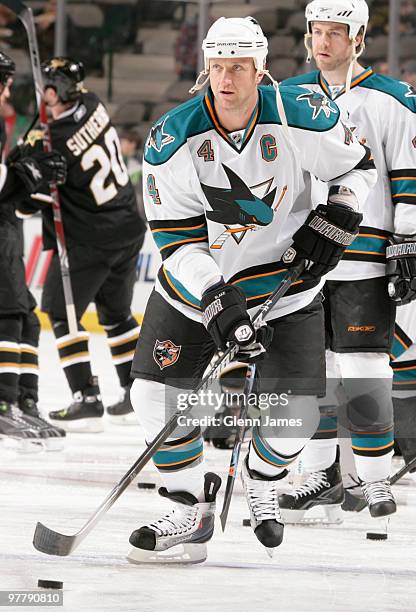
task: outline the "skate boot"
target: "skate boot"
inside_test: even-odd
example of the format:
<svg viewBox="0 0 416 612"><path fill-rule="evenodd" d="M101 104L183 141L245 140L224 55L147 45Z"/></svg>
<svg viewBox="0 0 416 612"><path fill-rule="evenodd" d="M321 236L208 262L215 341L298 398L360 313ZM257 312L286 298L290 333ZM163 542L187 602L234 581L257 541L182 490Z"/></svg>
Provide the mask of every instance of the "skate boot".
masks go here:
<svg viewBox="0 0 416 612"><path fill-rule="evenodd" d="M287 475L287 470L286 470L273 479L268 479L256 471L248 469L248 454L243 462L242 475L242 480L247 502L250 512L250 518L251 526L257 538L266 549L267 554L271 557L273 556L274 548L280 545L283 539L284 524L280 513L278 501L278 481Z"/></svg>
<svg viewBox="0 0 416 612"><path fill-rule="evenodd" d="M130 399L130 384L122 388L122 393L120 397L118 402L111 405L106 408L106 411L109 416L110 421L116 424L137 424L137 421L135 417L133 408Z"/></svg>
<svg viewBox="0 0 416 612"><path fill-rule="evenodd" d="M339 464L335 461L329 468L311 473L305 483L289 494L282 494L279 498L279 503L283 519L285 523L315 523L334 524L342 522L341 504L344 502L344 494L342 481ZM310 511L318 506L321 511L320 515L315 512Z"/></svg>
<svg viewBox="0 0 416 612"><path fill-rule="evenodd" d="M97 377L90 378L90 385L83 391L78 391L73 394L73 402L69 407L62 410L50 412L49 417L53 425L61 427L67 432L86 433L98 433L104 430L103 418L104 410L99 390Z"/></svg>
<svg viewBox="0 0 416 612"><path fill-rule="evenodd" d="M30 426L27 421L23 419L23 416L19 408L14 404L3 401L0 401L0 438L4 439L5 445L18 451L28 453L39 452L43 450L43 444L38 431Z"/></svg>
<svg viewBox="0 0 416 612"><path fill-rule="evenodd" d="M205 502L200 502L191 494L187 492L168 492L165 487L159 488L159 494L175 502L174 509L158 520L132 532L129 541L133 547L127 558L131 563L199 563L205 561L207 556L207 549L206 542L210 540L214 530L215 508L215 501L217 493L221 485L221 479L215 473L206 473L204 486Z"/></svg>
<svg viewBox="0 0 416 612"><path fill-rule="evenodd" d="M64 440L66 433L64 430L49 423L40 415L37 405L34 399L28 397L23 399L19 399L19 407L22 412L22 418L27 422L30 427L39 432L39 435L43 442L46 450L53 451L63 450L64 446Z"/></svg>
<svg viewBox="0 0 416 612"><path fill-rule="evenodd" d="M380 480L382 481L368 482L362 482L362 490L370 511L370 515L374 518L382 518L390 515L396 512L396 504L393 496L391 490L390 482L387 480Z"/></svg>
<svg viewBox="0 0 416 612"><path fill-rule="evenodd" d="M368 505L362 491L362 482L360 478L350 473L347 474L343 476L343 483L345 496L344 501L341 506L342 510L348 512L360 512Z"/></svg>

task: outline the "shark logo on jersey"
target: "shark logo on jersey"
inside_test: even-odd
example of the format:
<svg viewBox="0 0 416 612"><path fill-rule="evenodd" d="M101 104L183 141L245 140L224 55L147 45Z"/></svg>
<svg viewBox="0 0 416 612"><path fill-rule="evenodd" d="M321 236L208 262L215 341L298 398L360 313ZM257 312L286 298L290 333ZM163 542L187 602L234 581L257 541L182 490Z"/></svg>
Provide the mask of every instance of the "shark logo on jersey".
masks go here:
<svg viewBox="0 0 416 612"><path fill-rule="evenodd" d="M401 84L405 85L408 89L408 91L409 92L405 93L405 97L409 98L410 97L416 97L416 88L412 85L409 83L402 81L401 80Z"/></svg>
<svg viewBox="0 0 416 612"><path fill-rule="evenodd" d="M167 340L163 341L156 340L153 351L153 356L156 362L161 370L176 363L179 357L180 353L182 347L174 344L171 340Z"/></svg>
<svg viewBox="0 0 416 612"><path fill-rule="evenodd" d="M224 224L226 229L214 242L210 248L220 249L230 236L239 244L248 231L254 231L271 223L274 215L273 205L276 193L276 187L270 191L273 178L249 188L240 177L224 164L222 165L230 184L230 188L211 187L200 183L205 195L213 211L206 211L206 217L211 221Z"/></svg>
<svg viewBox="0 0 416 612"><path fill-rule="evenodd" d="M295 99L298 101L306 100L313 111L312 119L314 120L320 115L321 111L324 113L326 118L330 118L331 113L337 114L337 109L331 106L331 101L325 96L317 92L309 90L310 93L301 94Z"/></svg>
<svg viewBox="0 0 416 612"><path fill-rule="evenodd" d="M165 131L165 125L167 120L169 117L168 115L164 120L159 122L152 127L146 144L146 148L154 148L159 154L164 147L171 143L175 141L174 137Z"/></svg>

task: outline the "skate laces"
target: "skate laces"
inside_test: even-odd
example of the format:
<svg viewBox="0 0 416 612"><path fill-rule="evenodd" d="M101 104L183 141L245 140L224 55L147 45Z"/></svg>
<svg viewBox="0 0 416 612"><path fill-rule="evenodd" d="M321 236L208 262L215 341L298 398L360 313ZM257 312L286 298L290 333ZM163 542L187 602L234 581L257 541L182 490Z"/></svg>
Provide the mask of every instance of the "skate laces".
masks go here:
<svg viewBox="0 0 416 612"><path fill-rule="evenodd" d="M393 495L392 495L389 480L383 480L381 481L371 482L362 484L362 490L365 498L369 506L379 502L394 501Z"/></svg>
<svg viewBox="0 0 416 612"><path fill-rule="evenodd" d="M178 504L168 513L160 519L148 525L148 527L157 532L158 535L163 536L181 535L187 532L194 527L198 516L198 508L195 506L185 506L182 504Z"/></svg>
<svg viewBox="0 0 416 612"><path fill-rule="evenodd" d="M277 481L270 481L250 479L246 478L245 481L246 492L249 499L250 507L257 521L262 521L272 519L282 521L278 504Z"/></svg>
<svg viewBox="0 0 416 612"><path fill-rule="evenodd" d="M309 477L305 483L295 490L293 494L296 498L300 498L308 495L314 493L318 493L323 487L328 488L331 486L327 479L326 472L323 470L311 473Z"/></svg>

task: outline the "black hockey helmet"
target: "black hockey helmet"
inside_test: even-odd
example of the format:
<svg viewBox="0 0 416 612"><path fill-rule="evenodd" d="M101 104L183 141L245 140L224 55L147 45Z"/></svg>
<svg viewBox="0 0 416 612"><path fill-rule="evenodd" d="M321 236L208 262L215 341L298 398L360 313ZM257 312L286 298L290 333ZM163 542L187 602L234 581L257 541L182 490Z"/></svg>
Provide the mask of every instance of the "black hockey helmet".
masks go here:
<svg viewBox="0 0 416 612"><path fill-rule="evenodd" d="M14 75L15 71L15 64L13 60L8 56L4 53L0 51L0 83L4 85L7 83L8 79Z"/></svg>
<svg viewBox="0 0 416 612"><path fill-rule="evenodd" d="M68 57L55 57L42 63L42 70L45 88L52 87L56 92L62 102L67 102L74 101L78 99L83 90L83 80L85 77L85 73L83 64Z"/></svg>

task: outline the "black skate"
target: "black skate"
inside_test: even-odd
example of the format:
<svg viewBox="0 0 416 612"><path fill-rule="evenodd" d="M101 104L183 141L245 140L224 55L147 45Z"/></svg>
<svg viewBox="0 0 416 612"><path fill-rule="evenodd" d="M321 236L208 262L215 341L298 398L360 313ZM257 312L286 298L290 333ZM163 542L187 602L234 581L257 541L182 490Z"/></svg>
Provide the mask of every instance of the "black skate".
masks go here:
<svg viewBox="0 0 416 612"><path fill-rule="evenodd" d="M362 482L360 478L350 473L343 476L343 483L345 496L344 501L341 506L342 510L348 512L361 512L367 505L366 501L361 488Z"/></svg>
<svg viewBox="0 0 416 612"><path fill-rule="evenodd" d="M390 482L387 480L383 480L367 483L363 482L361 486L366 501L369 507L370 515L374 518L383 518L396 512L396 504L393 496L391 490Z"/></svg>
<svg viewBox="0 0 416 612"><path fill-rule="evenodd" d="M38 430L30 426L23 416L19 408L14 404L3 401L0 401L0 438L4 439L5 445L21 452L39 452L43 450L43 443Z"/></svg>
<svg viewBox="0 0 416 612"><path fill-rule="evenodd" d="M109 416L110 421L116 424L136 424L137 426L137 421L135 417L133 408L130 399L130 384L122 388L122 393L119 399L119 401L107 407L106 411Z"/></svg>
<svg viewBox="0 0 416 612"><path fill-rule="evenodd" d="M273 557L274 548L280 545L283 540L284 525L279 508L277 487L279 481L288 474L286 470L273 479L269 479L255 471L248 468L248 454L243 462L242 475L242 481L247 503L250 511L250 518L251 526L257 538L266 549L268 556Z"/></svg>
<svg viewBox="0 0 416 612"><path fill-rule="evenodd" d="M98 433L104 430L103 418L104 410L98 386L98 381L96 377L92 377L90 384L84 391L76 391L73 396L74 401L69 407L62 410L50 412L49 417L53 425L61 426L66 432L87 433Z"/></svg>
<svg viewBox="0 0 416 612"><path fill-rule="evenodd" d="M311 473L306 482L295 490L290 494L282 494L279 498L279 503L283 519L287 523L315 523L334 524L342 522L342 518L341 505L344 500L344 493L339 463L335 462L329 468ZM310 511L317 507L324 512L319 514Z"/></svg>
<svg viewBox="0 0 416 612"><path fill-rule="evenodd" d="M200 502L191 494L187 492L169 492L163 487L159 489L159 494L175 502L175 506L171 511L161 518L132 532L129 541L133 547L128 556L128 560L133 563L199 563L205 561L207 557L207 549L206 542L210 540L214 530L215 508L215 501L217 493L221 485L221 479L215 473L206 473L204 486L205 502Z"/></svg>
<svg viewBox="0 0 416 612"><path fill-rule="evenodd" d="M22 412L22 418L27 422L30 427L39 433L39 436L43 442L46 450L53 451L58 451L64 449L64 439L67 433L63 429L55 426L46 421L40 414L36 402L30 397L23 399L19 399L19 407Z"/></svg>

